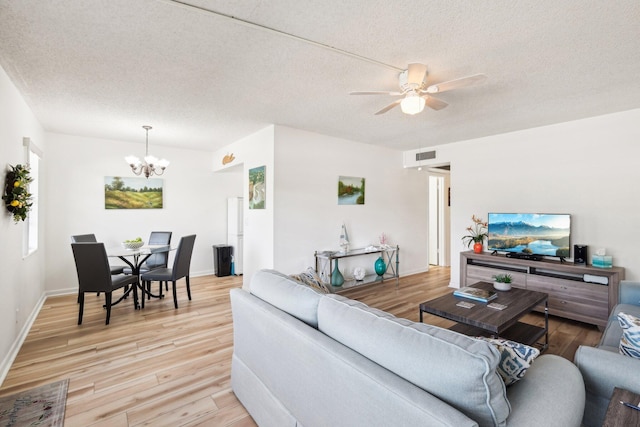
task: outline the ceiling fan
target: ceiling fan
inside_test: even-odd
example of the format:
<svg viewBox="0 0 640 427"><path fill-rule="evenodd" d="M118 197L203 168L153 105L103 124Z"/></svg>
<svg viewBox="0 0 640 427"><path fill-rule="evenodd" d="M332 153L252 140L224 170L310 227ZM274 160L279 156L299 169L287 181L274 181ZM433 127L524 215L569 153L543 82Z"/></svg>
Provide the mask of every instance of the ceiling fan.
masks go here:
<svg viewBox="0 0 640 427"><path fill-rule="evenodd" d="M374 114L378 115L383 114L395 107L400 105L404 113L412 115L421 112L426 105L435 110L439 110L449 106L446 102L431 95L434 94L482 83L488 78L483 74L478 74L447 81L427 86L427 66L419 63L410 63L407 69L400 73L398 78L401 91L377 91L351 92L350 95L380 95L403 96L403 98L396 100Z"/></svg>

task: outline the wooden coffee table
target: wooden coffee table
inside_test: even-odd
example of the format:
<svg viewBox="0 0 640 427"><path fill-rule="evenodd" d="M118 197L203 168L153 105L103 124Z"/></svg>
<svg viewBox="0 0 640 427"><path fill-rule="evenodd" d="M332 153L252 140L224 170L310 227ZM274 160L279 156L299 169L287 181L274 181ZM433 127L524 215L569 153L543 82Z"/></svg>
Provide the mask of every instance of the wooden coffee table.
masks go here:
<svg viewBox="0 0 640 427"><path fill-rule="evenodd" d="M490 336L503 338L529 345L537 345L543 352L548 346L548 294L524 289L514 288L508 291L497 291L498 297L490 302L506 305L506 309L500 310L487 307L487 303L480 302L455 296L451 293L420 304L420 322L423 322L423 313L428 313L454 321L458 323L449 329L471 336ZM545 328L525 323L519 322L520 318L529 313L536 307L544 303ZM486 282L479 282L471 286L493 291L493 284ZM465 308L455 305L462 301L474 304L472 308ZM544 343L539 341L544 335Z"/></svg>

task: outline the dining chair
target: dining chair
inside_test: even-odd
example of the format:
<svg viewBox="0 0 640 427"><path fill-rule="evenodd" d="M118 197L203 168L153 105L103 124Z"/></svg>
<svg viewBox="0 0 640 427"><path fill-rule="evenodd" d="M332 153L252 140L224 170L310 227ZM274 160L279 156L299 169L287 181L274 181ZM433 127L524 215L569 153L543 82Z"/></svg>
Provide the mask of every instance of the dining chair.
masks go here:
<svg viewBox="0 0 640 427"><path fill-rule="evenodd" d="M84 293L89 292L104 292L105 296L105 306L107 311L105 324L109 325L112 302L112 291L132 284L136 293L137 276L120 274L116 275L111 275L109 262L105 248L103 243L84 242L86 243L71 243L74 256L78 278L79 290L79 306L78 325L82 324L84 304Z"/></svg>
<svg viewBox="0 0 640 427"><path fill-rule="evenodd" d="M147 272L157 268L166 268L168 265L168 260L169 252L161 252L159 253L155 253L149 256L145 262L140 267L140 273ZM148 241L148 245L170 245L171 242L172 232L158 231L152 231ZM126 274L132 274L132 271L130 267L125 267L123 271Z"/></svg>
<svg viewBox="0 0 640 427"><path fill-rule="evenodd" d="M141 275L141 279L143 287L149 294L151 287L151 281L160 281L159 292L159 297L162 298L162 281L166 282L171 281L175 308L178 309L176 282L180 279L184 277L186 282L186 287L189 301L191 299L190 284L189 280L190 264L196 235L189 235L181 238L176 252L172 268L160 268L149 271ZM144 308L144 294L141 299L142 301L142 308Z"/></svg>
<svg viewBox="0 0 640 427"><path fill-rule="evenodd" d="M83 234L81 235L71 235L71 243L96 243L97 241L95 234ZM119 274L123 273L124 266L120 265L110 265L110 270L112 275ZM77 302L80 303L80 293L79 291ZM97 295L98 297L100 293L98 291Z"/></svg>
<svg viewBox="0 0 640 427"><path fill-rule="evenodd" d="M71 236L71 243L93 243L97 242L95 234L84 234L80 235L75 235ZM110 268L111 274L122 274L125 267L121 265L111 265Z"/></svg>

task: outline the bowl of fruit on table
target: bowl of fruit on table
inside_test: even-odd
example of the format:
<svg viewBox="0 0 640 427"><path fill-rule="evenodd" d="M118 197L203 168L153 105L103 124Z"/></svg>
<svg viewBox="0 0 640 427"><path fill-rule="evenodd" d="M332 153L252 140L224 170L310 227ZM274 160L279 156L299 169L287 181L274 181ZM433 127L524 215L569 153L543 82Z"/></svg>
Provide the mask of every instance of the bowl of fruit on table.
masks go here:
<svg viewBox="0 0 640 427"><path fill-rule="evenodd" d="M122 245L125 249L132 250L138 249L144 245L144 243L141 238L142 237L138 237L135 239L129 240L125 240L122 244Z"/></svg>

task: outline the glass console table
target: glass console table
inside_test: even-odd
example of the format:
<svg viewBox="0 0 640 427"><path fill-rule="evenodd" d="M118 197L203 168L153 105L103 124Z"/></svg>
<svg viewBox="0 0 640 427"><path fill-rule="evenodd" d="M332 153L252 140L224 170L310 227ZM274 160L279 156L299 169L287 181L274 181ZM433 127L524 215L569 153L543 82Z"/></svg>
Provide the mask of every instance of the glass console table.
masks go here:
<svg viewBox="0 0 640 427"><path fill-rule="evenodd" d="M315 269L323 282L328 285L332 292L337 292L368 284L382 283L386 280L395 279L397 288L399 284L399 246L392 246L380 247L376 246L367 248L353 249L346 252L330 251L315 251ZM383 257L386 267L385 273L380 276L373 272L373 268L376 258L372 258L369 264L370 268L364 269L367 273L362 280L356 280L351 273L345 274L347 271L344 264L340 264L339 268L345 279L344 284L338 287L330 286L331 274L334 268L334 261L342 259L362 256L375 255Z"/></svg>

